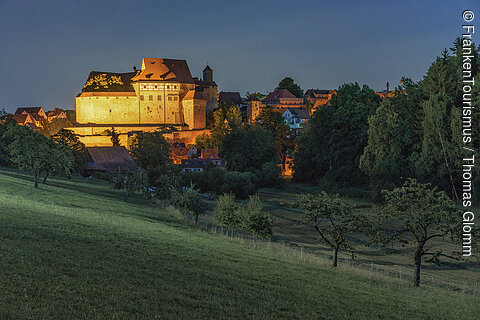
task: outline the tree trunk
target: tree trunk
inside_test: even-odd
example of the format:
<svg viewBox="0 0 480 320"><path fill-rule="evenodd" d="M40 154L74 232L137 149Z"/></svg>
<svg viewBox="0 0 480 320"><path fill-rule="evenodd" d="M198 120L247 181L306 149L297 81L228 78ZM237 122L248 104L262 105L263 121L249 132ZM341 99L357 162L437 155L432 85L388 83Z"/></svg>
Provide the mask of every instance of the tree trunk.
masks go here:
<svg viewBox="0 0 480 320"><path fill-rule="evenodd" d="M195 218L195 223L198 224L199 215L196 215Z"/></svg>
<svg viewBox="0 0 480 320"><path fill-rule="evenodd" d="M420 280L421 262L421 256L422 258L421 252L417 251L415 254L414 276L414 283L415 287L419 287L420 285Z"/></svg>
<svg viewBox="0 0 480 320"><path fill-rule="evenodd" d="M35 188L38 188L39 178L39 171L37 170L35 170L34 175L35 185L34 183Z"/></svg>
<svg viewBox="0 0 480 320"><path fill-rule="evenodd" d="M43 184L46 184L47 179L49 175L49 173L47 170L46 172L43 180Z"/></svg>
<svg viewBox="0 0 480 320"><path fill-rule="evenodd" d="M337 246L334 250L333 257L333 267L337 267L338 255L338 248Z"/></svg>

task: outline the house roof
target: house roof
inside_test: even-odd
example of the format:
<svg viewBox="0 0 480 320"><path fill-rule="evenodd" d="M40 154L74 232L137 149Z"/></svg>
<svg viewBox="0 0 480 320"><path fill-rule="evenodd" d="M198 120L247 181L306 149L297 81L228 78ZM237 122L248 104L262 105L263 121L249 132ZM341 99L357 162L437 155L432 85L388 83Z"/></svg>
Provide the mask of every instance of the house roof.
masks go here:
<svg viewBox="0 0 480 320"><path fill-rule="evenodd" d="M83 88L81 92L136 92L131 84L132 79L136 74L138 72L118 73L95 71L91 71Z"/></svg>
<svg viewBox="0 0 480 320"><path fill-rule="evenodd" d="M195 159L183 159L181 160L181 164L177 165L181 168L192 168L190 169L199 168L205 168L209 162L214 161L222 161L222 166L223 164L223 160L219 158L208 158L204 159L202 158L199 158Z"/></svg>
<svg viewBox="0 0 480 320"><path fill-rule="evenodd" d="M278 89L274 91L270 93L269 93L265 99L265 101L273 101L281 99L286 99L284 98L291 99L300 99L298 98L287 90L288 89Z"/></svg>
<svg viewBox="0 0 480 320"><path fill-rule="evenodd" d="M310 119L310 115L307 108L305 107L300 107L298 108L287 108L284 113L288 110L289 111L298 118L301 119Z"/></svg>
<svg viewBox="0 0 480 320"><path fill-rule="evenodd" d="M12 119L16 121L19 124L24 124L26 120L26 118L30 115L28 114L13 114L12 117Z"/></svg>
<svg viewBox="0 0 480 320"><path fill-rule="evenodd" d="M239 92L225 92L221 91L218 96L218 100L220 103L222 102L238 104L242 104L242 99Z"/></svg>
<svg viewBox="0 0 480 320"><path fill-rule="evenodd" d="M209 148L211 149L206 148L201 150L201 158L218 158L218 149L216 148Z"/></svg>
<svg viewBox="0 0 480 320"><path fill-rule="evenodd" d="M184 147L170 147L170 151L172 156L182 157L183 156L188 156L188 150L187 148L183 146Z"/></svg>
<svg viewBox="0 0 480 320"><path fill-rule="evenodd" d="M59 108L55 108L51 110L52 111L47 112L47 116L50 117L54 116L59 115L62 113L65 113L66 114L65 110Z"/></svg>
<svg viewBox="0 0 480 320"><path fill-rule="evenodd" d="M88 161L96 165L104 168L109 171L119 171L125 169L135 170L136 168L135 164L133 160L125 147L121 146L109 146L105 147L86 147Z"/></svg>
<svg viewBox="0 0 480 320"><path fill-rule="evenodd" d="M207 70L214 71L209 67L208 63L206 67L205 67L203 71L205 71Z"/></svg>
<svg viewBox="0 0 480 320"><path fill-rule="evenodd" d="M186 60L155 58L143 58L142 68L132 79L132 81L153 81L151 80L187 83L194 83L194 82L187 64Z"/></svg>
<svg viewBox="0 0 480 320"><path fill-rule="evenodd" d="M202 92L199 92L193 89L192 89L188 91L182 99L187 100L192 99L207 100Z"/></svg>
<svg viewBox="0 0 480 320"><path fill-rule="evenodd" d="M38 114L44 108L40 107L22 107L17 109L15 113L16 114L22 114L24 112L32 114Z"/></svg>

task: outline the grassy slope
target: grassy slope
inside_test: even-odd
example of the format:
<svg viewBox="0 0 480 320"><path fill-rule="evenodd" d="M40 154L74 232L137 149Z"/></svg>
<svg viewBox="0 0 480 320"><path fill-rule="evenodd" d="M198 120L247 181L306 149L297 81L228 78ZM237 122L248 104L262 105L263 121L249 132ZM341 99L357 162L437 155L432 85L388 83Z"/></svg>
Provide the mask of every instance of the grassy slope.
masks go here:
<svg viewBox="0 0 480 320"><path fill-rule="evenodd" d="M29 176L0 169L0 319L42 318L83 319L137 319L141 318L228 319L396 319L479 319L480 305L470 296L429 289L416 290L397 283L380 282L339 270L303 263L280 254L194 229L159 209L139 199L124 204L120 194L101 182L74 180L52 179L49 185L34 191Z"/></svg>

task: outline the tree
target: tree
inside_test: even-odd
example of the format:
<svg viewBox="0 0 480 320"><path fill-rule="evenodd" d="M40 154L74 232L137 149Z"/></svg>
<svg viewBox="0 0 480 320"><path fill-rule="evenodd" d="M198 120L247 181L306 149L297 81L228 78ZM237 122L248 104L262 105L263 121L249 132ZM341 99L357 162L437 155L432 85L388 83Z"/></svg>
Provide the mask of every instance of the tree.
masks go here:
<svg viewBox="0 0 480 320"><path fill-rule="evenodd" d="M43 184L46 184L48 176L52 173L59 173L63 174L68 177L70 177L74 166L75 159L72 150L68 146L54 142L52 139L47 141L50 151L42 171L46 172L45 173L43 181Z"/></svg>
<svg viewBox="0 0 480 320"><path fill-rule="evenodd" d="M86 153L85 155L86 149L85 144L81 142L77 135L71 130L67 129L60 129L56 134L52 135L51 139L56 142L67 146L73 151L74 159L75 157L74 167L78 172L84 169L86 158Z"/></svg>
<svg viewBox="0 0 480 320"><path fill-rule="evenodd" d="M129 144L130 153L137 165L145 170L148 178L149 184L155 187L158 178L162 175L173 173L174 167L170 158L170 153L169 146L166 140L160 132L140 132L133 136Z"/></svg>
<svg viewBox="0 0 480 320"><path fill-rule="evenodd" d="M10 165L12 164L10 155L8 147L15 138L14 136L10 135L6 135L10 128L19 127L14 119L8 114L4 110L0 110L0 165Z"/></svg>
<svg viewBox="0 0 480 320"><path fill-rule="evenodd" d="M240 108L236 105L232 103L222 103L218 108L213 111L213 126L210 135L204 134L196 138L196 142L198 146L206 148L218 148L220 145L225 135L234 127L238 127L241 123L242 118Z"/></svg>
<svg viewBox="0 0 480 320"><path fill-rule="evenodd" d="M386 202L380 211L383 223L390 222L395 229L388 234L384 234L380 241L386 244L390 243L394 241L399 242L403 246L411 244L415 247L414 256L414 284L417 288L420 284L420 274L422 261L422 257L427 256L431 257L430 262L438 263L441 256L445 257L456 258L452 255L443 253L442 248L434 251L435 243L431 240L436 239L445 241L448 237L455 241L460 241L462 228L461 213L457 208L454 202L448 197L444 191L440 191L436 188L431 188L430 184L420 184L414 179L408 179L401 188L396 188L392 191L384 191L385 198Z"/></svg>
<svg viewBox="0 0 480 320"><path fill-rule="evenodd" d="M293 205L297 208L302 209L301 220L303 224L313 226L320 236L322 242L323 242L334 250L333 257L333 267L337 267L338 253L341 251L354 251L348 236L354 233L367 233L370 228L370 224L363 215L354 212L352 208L346 204L337 196L331 196L324 192L316 194L308 194L300 195Z"/></svg>
<svg viewBox="0 0 480 320"><path fill-rule="evenodd" d="M108 130L108 129L104 131L105 134L111 137L111 141L113 146L120 146L120 143L119 134L113 126L112 128Z"/></svg>
<svg viewBox="0 0 480 320"><path fill-rule="evenodd" d="M275 148L277 155L278 159L279 159L283 169L285 169L285 166L288 155L292 154L294 150L295 144L295 135L293 131L291 131L289 127L285 122L280 112L276 111L270 106L266 106L261 109L255 125L262 127L272 133L275 143Z"/></svg>
<svg viewBox="0 0 480 320"><path fill-rule="evenodd" d="M256 238L269 238L272 234L272 227L274 219L269 213L264 210L262 202L257 194L249 197L249 199L245 207L240 208L241 225L243 229L250 232Z"/></svg>
<svg viewBox="0 0 480 320"><path fill-rule="evenodd" d="M413 176L415 172L415 164L412 155L419 154L421 134L421 122L422 112L419 106L422 96L418 84L404 78L400 87L396 89L394 98L384 99L373 115L368 118L368 143L360 159L360 169L369 176L372 188L379 193L381 189L401 186L405 177Z"/></svg>
<svg viewBox="0 0 480 320"><path fill-rule="evenodd" d="M252 173L248 172L227 171L223 177L223 182L221 188L221 193L228 193L233 192L238 199L244 199L253 194L258 190L258 179L256 175Z"/></svg>
<svg viewBox="0 0 480 320"><path fill-rule="evenodd" d="M290 77L286 77L280 81L276 89L286 89L298 98L302 98L303 96L303 91L299 85L295 83L293 79Z"/></svg>
<svg viewBox="0 0 480 320"><path fill-rule="evenodd" d="M222 158L225 159L228 170L243 172L249 172L254 173L258 170L260 170L263 164L277 160L276 157L274 141L272 134L268 131L260 127L245 127L232 129L224 138L220 146L219 152Z"/></svg>
<svg viewBox="0 0 480 320"><path fill-rule="evenodd" d="M137 191L141 191L146 192L146 187L147 179L144 169L139 168L133 171L129 170L125 170L119 173L115 173L113 176L113 181L115 185L115 189L124 190L124 201L128 201L127 200L131 193Z"/></svg>
<svg viewBox="0 0 480 320"><path fill-rule="evenodd" d="M226 193L220 196L219 195L213 214L214 219L217 223L230 229L235 229L240 227L242 223L241 217L239 214L238 210L240 206L236 203L235 199L235 195L232 193Z"/></svg>
<svg viewBox="0 0 480 320"><path fill-rule="evenodd" d="M49 159L51 149L47 138L27 127L23 126L12 126L4 135L7 139L11 139L12 142L9 144L8 149L11 157L11 161L19 166L19 168L31 171L33 175L35 188L38 188L38 184L41 170L44 169Z"/></svg>
<svg viewBox="0 0 480 320"><path fill-rule="evenodd" d="M367 177L359 168L360 157L363 153L368 141L368 117L374 114L380 102L381 98L377 95L367 86L360 87L357 83L354 84L343 84L332 98L330 106L320 108L313 114L305 132L299 140L295 154L294 163L295 172L293 177L298 180L311 181L318 181L322 178L326 178L330 181L346 186L363 185Z"/></svg>
<svg viewBox="0 0 480 320"><path fill-rule="evenodd" d="M187 214L191 214L195 216L195 222L198 223L199 216L205 214L207 207L202 194L192 185L189 187L184 187L182 191L179 191L175 189L172 190L172 195L170 201L174 206L180 209Z"/></svg>

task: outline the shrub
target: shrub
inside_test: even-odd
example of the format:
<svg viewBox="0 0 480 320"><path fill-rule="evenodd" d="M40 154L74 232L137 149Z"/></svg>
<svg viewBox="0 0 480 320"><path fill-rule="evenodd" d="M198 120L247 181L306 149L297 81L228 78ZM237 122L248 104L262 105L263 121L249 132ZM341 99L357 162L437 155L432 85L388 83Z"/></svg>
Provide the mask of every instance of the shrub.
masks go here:
<svg viewBox="0 0 480 320"><path fill-rule="evenodd" d="M214 211L213 216L217 223L231 229L239 228L242 223L238 210L240 207L235 201L235 195L232 193L226 193L218 198Z"/></svg>
<svg viewBox="0 0 480 320"><path fill-rule="evenodd" d="M258 190L258 178L254 174L247 172L244 173L232 171L233 172L226 172L224 176L222 187L222 192L225 193L233 192L238 199L244 199L253 194Z"/></svg>

